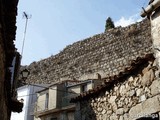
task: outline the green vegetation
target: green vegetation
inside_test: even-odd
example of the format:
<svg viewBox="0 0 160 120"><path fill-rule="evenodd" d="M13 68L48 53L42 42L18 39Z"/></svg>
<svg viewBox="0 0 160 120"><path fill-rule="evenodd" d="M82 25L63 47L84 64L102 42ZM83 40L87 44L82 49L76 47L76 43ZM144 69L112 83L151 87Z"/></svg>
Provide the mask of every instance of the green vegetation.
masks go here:
<svg viewBox="0 0 160 120"><path fill-rule="evenodd" d="M114 26L115 28L114 23L110 17L108 17L106 21L105 30L106 31L109 29L114 28Z"/></svg>

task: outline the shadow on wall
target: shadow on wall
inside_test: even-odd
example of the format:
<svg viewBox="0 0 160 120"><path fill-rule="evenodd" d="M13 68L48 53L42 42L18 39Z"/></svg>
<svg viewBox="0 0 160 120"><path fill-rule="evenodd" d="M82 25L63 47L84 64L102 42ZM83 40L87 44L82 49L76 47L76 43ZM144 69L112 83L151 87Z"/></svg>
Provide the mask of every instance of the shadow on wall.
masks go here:
<svg viewBox="0 0 160 120"><path fill-rule="evenodd" d="M94 103L94 99L90 100L82 101L80 103L81 106L80 105L81 109L80 111L81 115L81 120L97 120L96 111L100 111L102 112L100 113L105 114L106 111L104 111L101 105L101 104ZM105 95L105 93L101 93L101 95L99 96L104 97ZM102 119L107 120L107 118L104 118L102 115L101 117ZM85 107L82 108L83 105ZM95 107L91 107L94 106L95 106ZM78 120L77 117L76 119ZM97 97L96 99L98 99ZM96 110L94 109L96 108Z"/></svg>

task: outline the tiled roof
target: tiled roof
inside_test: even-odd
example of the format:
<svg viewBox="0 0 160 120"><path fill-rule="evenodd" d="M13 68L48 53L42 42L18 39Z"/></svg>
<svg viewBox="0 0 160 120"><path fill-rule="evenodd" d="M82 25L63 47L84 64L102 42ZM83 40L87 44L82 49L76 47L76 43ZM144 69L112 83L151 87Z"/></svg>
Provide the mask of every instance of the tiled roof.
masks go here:
<svg viewBox="0 0 160 120"><path fill-rule="evenodd" d="M150 60L154 60L155 59L153 55L154 54L147 54L142 57L137 57L135 60L131 61L130 66L125 68L123 71L119 72L119 74L117 75L111 76L105 79L105 80L104 84L101 85L93 89L86 92L82 93L78 96L74 98L71 99L71 102L75 102L90 98L91 96L95 96L102 91L110 90L115 84L124 80L124 78L131 74L135 72L135 70L139 69L140 66L144 64L148 61Z"/></svg>

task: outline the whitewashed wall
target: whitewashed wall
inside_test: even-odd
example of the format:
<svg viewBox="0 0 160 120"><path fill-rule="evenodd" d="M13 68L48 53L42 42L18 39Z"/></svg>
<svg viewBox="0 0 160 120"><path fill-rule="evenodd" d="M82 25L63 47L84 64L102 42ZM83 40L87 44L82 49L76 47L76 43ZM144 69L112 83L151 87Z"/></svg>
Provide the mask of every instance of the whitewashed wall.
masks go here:
<svg viewBox="0 0 160 120"><path fill-rule="evenodd" d="M28 120L26 119L25 118L28 105L27 103L28 103L29 96L27 96L29 93L29 88L26 86L19 88L17 92L18 92L18 100L23 99L24 101L23 111L20 113L14 113L12 112L11 116L11 120L19 120L17 119L22 120Z"/></svg>
<svg viewBox="0 0 160 120"><path fill-rule="evenodd" d="M36 100L37 100L37 97L36 92L45 88L41 87L42 86L48 86L46 85L39 85L39 88L38 86L34 86L30 85L31 86L25 85L27 86L23 86L17 89L18 96L18 100L23 99L24 101L23 111L20 113L12 113L11 116L11 120L33 120L34 118L33 114Z"/></svg>

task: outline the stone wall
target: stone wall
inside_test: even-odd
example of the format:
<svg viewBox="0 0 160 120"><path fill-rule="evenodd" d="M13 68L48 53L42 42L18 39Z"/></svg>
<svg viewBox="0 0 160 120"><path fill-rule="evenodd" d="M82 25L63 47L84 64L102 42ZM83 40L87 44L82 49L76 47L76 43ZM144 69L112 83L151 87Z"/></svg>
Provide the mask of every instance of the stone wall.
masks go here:
<svg viewBox="0 0 160 120"><path fill-rule="evenodd" d="M159 40L160 30L160 21L159 23L160 19L160 7L156 12L151 15L151 23L152 27L151 32L153 40L153 47L155 55L155 57L157 60L157 64L160 68L160 44Z"/></svg>
<svg viewBox="0 0 160 120"><path fill-rule="evenodd" d="M29 82L34 83L51 83L58 80L67 80L74 79L81 80L92 79L97 78L96 73L100 74L102 78L115 75L124 69L124 66L128 66L129 62L134 59L135 59L139 56L152 52L151 49L151 42L150 25L148 20L145 20L139 23L136 23L127 27L119 27L109 30L104 33L93 36L84 40L79 41L68 46L62 51L58 54L45 59L38 62L34 62L27 67L31 73L28 79ZM54 45L53 48L54 50Z"/></svg>
<svg viewBox="0 0 160 120"><path fill-rule="evenodd" d="M5 0L0 0L0 100L0 120L10 120L11 111L13 110L12 107L14 102L11 99L11 73L9 69L11 66L12 68L12 61L16 51L14 43L16 30L16 25L15 27L16 22L17 8L18 0L11 0L13 1ZM16 109L15 107L14 109ZM16 106L17 108L17 105Z"/></svg>
<svg viewBox="0 0 160 120"><path fill-rule="evenodd" d="M0 99L1 97L0 104L0 109L1 107L0 111L1 115L0 113L0 119L7 120L8 118L7 112L8 112L7 104L6 101L7 103L6 98L6 92L4 91L5 87L4 89L5 80L4 82L5 78L5 57L4 46L2 37L1 28L0 29ZM2 114L3 113L5 114Z"/></svg>
<svg viewBox="0 0 160 120"><path fill-rule="evenodd" d="M157 77L157 72L155 68L156 63L154 62L149 61L149 62L142 66L139 70L137 69L138 72L128 76L126 80L122 82L118 82L110 91L104 91L98 94L97 97L90 97L90 99L89 100L81 101L80 107L77 111L81 111L82 120L134 120L143 116L147 117L153 113L157 113L156 114L151 116L154 117L158 117L158 114L160 114L160 94L159 96L160 90L160 83L159 74Z"/></svg>

